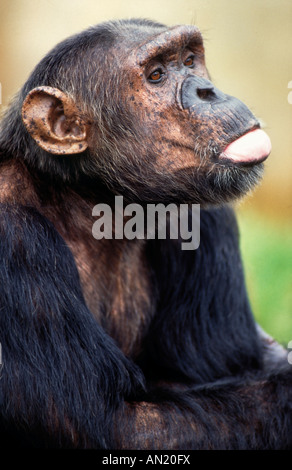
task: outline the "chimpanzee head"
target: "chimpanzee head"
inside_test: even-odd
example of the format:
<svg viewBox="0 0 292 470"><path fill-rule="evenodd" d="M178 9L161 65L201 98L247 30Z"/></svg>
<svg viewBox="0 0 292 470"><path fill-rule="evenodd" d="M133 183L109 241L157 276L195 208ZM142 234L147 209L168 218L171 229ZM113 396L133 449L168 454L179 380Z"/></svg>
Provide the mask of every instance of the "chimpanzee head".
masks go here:
<svg viewBox="0 0 292 470"><path fill-rule="evenodd" d="M241 101L218 90L211 82L206 68L202 35L196 26L177 26L171 28L145 20L125 20L98 25L60 43L38 65L21 91L19 99L10 112L11 146L23 155L27 162L33 162L41 170L66 180L95 179L97 183L101 180L115 193L137 202L188 202L206 204L217 204L245 194L258 180L262 173L264 161L270 152L270 141L251 112ZM15 131L20 125L20 106L26 133Z"/></svg>

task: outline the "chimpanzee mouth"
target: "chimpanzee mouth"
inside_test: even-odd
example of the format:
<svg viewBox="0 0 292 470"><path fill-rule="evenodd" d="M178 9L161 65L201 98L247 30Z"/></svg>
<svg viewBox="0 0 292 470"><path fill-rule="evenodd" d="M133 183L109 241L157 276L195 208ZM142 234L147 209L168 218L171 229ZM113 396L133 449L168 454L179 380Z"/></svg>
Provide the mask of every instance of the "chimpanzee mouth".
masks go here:
<svg viewBox="0 0 292 470"><path fill-rule="evenodd" d="M261 129L257 128L248 132L229 144L219 156L219 160L222 161L234 163L243 166L252 166L261 163L267 159L271 151L271 141L267 134Z"/></svg>

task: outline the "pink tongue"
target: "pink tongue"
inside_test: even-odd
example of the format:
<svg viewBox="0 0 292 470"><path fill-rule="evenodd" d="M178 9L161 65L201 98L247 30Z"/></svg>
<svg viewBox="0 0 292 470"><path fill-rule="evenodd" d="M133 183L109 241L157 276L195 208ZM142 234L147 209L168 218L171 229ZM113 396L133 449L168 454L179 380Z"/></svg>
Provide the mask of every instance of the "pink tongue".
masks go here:
<svg viewBox="0 0 292 470"><path fill-rule="evenodd" d="M271 144L270 140L268 136L262 129L257 129L249 132L236 140L227 146L220 156L237 162L258 162L262 161L270 154L271 150Z"/></svg>

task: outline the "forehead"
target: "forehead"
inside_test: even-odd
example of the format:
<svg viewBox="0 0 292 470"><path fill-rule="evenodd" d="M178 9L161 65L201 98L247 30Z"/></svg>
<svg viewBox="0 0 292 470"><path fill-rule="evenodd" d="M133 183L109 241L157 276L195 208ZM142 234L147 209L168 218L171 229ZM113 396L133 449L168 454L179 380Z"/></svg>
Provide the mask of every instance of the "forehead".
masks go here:
<svg viewBox="0 0 292 470"><path fill-rule="evenodd" d="M188 48L193 49L196 47L203 45L203 39L198 27L194 26L182 25L184 26L176 26L172 28L148 28L144 30L137 30L135 34L131 33L124 37L124 41L131 50L131 56L135 56L135 61L139 66L143 66L152 59L160 55L170 53Z"/></svg>

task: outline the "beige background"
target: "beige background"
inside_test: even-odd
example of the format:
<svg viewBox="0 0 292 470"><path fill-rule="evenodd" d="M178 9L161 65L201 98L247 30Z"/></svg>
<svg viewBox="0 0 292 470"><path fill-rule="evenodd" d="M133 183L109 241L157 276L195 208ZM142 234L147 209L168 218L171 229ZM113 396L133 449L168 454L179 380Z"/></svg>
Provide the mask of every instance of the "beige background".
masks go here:
<svg viewBox="0 0 292 470"><path fill-rule="evenodd" d="M2 85L2 102L4 106L24 81L34 66L46 52L62 39L91 25L106 20L115 18L146 17L171 25L181 23L197 24L204 34L208 67L214 82L221 89L242 99L265 123L273 145L273 151L267 163L265 181L252 199L245 202L274 217L287 219L292 213L292 160L291 156L292 142L292 104L288 103L288 84L292 79L292 0L286 0L98 0L0 0L0 81Z"/></svg>

